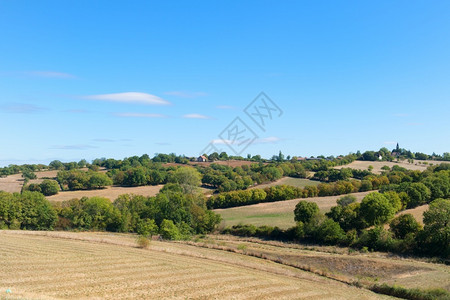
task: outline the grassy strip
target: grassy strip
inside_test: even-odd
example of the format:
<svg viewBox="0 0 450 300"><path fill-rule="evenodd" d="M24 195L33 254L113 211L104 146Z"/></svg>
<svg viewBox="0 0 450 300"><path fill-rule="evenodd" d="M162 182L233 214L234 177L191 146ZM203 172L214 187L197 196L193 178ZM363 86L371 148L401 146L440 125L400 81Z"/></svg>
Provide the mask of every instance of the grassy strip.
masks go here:
<svg viewBox="0 0 450 300"><path fill-rule="evenodd" d="M314 268L313 266L289 262L280 257L275 257L267 253L257 252L247 249L247 246L243 244L238 245L237 248L211 243L190 241L182 243L198 247L220 250L254 257L270 261L298 269L308 272L349 285L367 289L379 294L387 295L405 299L416 300L450 300L450 292L440 288L422 290L420 289L410 289L397 286L390 286L386 284L377 285L377 284L371 286L367 283L353 280L345 276L338 275L326 270Z"/></svg>
<svg viewBox="0 0 450 300"><path fill-rule="evenodd" d="M398 286L392 286L385 284L380 285L374 285L369 289L376 293L383 294L405 299L416 300L446 300L450 299L450 293L443 289L439 288L423 290L419 289L411 289L405 288Z"/></svg>

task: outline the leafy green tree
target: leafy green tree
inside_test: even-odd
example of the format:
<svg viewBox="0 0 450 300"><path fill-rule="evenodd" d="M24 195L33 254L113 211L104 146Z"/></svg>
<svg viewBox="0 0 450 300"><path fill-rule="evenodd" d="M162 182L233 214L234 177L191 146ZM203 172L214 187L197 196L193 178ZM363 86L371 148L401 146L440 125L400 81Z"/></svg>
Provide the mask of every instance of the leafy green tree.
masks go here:
<svg viewBox="0 0 450 300"><path fill-rule="evenodd" d="M30 170L26 169L22 172L22 177L27 180L29 180L36 179L37 177L35 173Z"/></svg>
<svg viewBox="0 0 450 300"><path fill-rule="evenodd" d="M30 184L26 187L26 190L34 192L42 192L41 189L40 184L34 183Z"/></svg>
<svg viewBox="0 0 450 300"><path fill-rule="evenodd" d="M357 229L358 230L363 228L365 224L362 219L361 221L359 210L360 210L360 203L355 202L344 206L339 205L331 208L330 212L327 212L326 215L330 218L339 223L340 226L346 231L353 229Z"/></svg>
<svg viewBox="0 0 450 300"><path fill-rule="evenodd" d="M390 230L394 235L395 237L399 239L403 239L409 234L417 235L416 234L423 228L411 214L403 214L393 219L390 223Z"/></svg>
<svg viewBox="0 0 450 300"><path fill-rule="evenodd" d="M98 189L103 188L106 186L112 185L113 183L112 179L105 174L103 173L96 172L92 174L89 179L88 186L89 189Z"/></svg>
<svg viewBox="0 0 450 300"><path fill-rule="evenodd" d="M41 193L25 191L22 195L15 195L16 201L20 202L21 211L19 220L21 224L21 229L42 230L53 230L57 220L57 215L55 211L50 203Z"/></svg>
<svg viewBox="0 0 450 300"><path fill-rule="evenodd" d="M402 201L398 193L394 191L388 191L382 194L389 200L389 201L392 205L395 211L396 212L397 212L403 209L403 206Z"/></svg>
<svg viewBox="0 0 450 300"><path fill-rule="evenodd" d="M64 166L62 162L58 160L55 160L51 162L50 161L49 168L55 170L60 170L64 169Z"/></svg>
<svg viewBox="0 0 450 300"><path fill-rule="evenodd" d="M443 256L444 257L450 257L450 199L437 199L430 203L430 206L428 210L424 212L424 216L423 220L424 224L424 235L425 243L431 253Z"/></svg>
<svg viewBox="0 0 450 300"><path fill-rule="evenodd" d="M341 197L337 200L337 204L344 207L350 205L352 203L356 202L356 197L352 195L346 195L342 197Z"/></svg>
<svg viewBox="0 0 450 300"><path fill-rule="evenodd" d="M46 195L44 196L49 196L57 194L59 191L59 186L57 182L53 180L51 180L45 179L47 180L43 180L41 184L39 186L42 194Z"/></svg>
<svg viewBox="0 0 450 300"><path fill-rule="evenodd" d="M18 225L19 227L15 229L20 229L20 225L21 213L22 209L21 201L18 200L18 194L13 194L1 191L0 192L0 228L5 229L9 228L14 229L13 227Z"/></svg>
<svg viewBox="0 0 450 300"><path fill-rule="evenodd" d="M140 186L147 185L148 181L146 172L144 168L142 167L137 167L129 170L124 174L124 177L123 184L127 186Z"/></svg>
<svg viewBox="0 0 450 300"><path fill-rule="evenodd" d="M180 232L178 228L173 222L172 220L168 220L164 219L161 224L160 227L160 233L162 238L168 240L177 240L181 238L181 236Z"/></svg>
<svg viewBox="0 0 450 300"><path fill-rule="evenodd" d="M394 217L395 213L395 209L390 202L384 195L377 192L373 192L364 197L361 203L360 208L360 214L367 226L380 225L385 223Z"/></svg>
<svg viewBox="0 0 450 300"><path fill-rule="evenodd" d="M171 182L177 183L183 188L184 192L189 193L193 193L201 184L201 174L195 169L191 167L180 167L173 173L170 179Z"/></svg>
<svg viewBox="0 0 450 300"><path fill-rule="evenodd" d="M316 203L302 200L296 205L294 212L295 217L294 218L296 222L299 222L308 223L312 218L315 214L319 213L319 208L317 204Z"/></svg>
<svg viewBox="0 0 450 300"><path fill-rule="evenodd" d="M409 201L407 204L407 208L413 208L426 203L430 200L431 195L431 191L430 190L426 185L420 182L418 182L410 184L406 191L409 197Z"/></svg>
<svg viewBox="0 0 450 300"><path fill-rule="evenodd" d="M340 242L345 239L345 233L338 223L332 220L333 219L326 218L318 227L314 229L313 236L315 240L326 244L335 244Z"/></svg>
<svg viewBox="0 0 450 300"><path fill-rule="evenodd" d="M361 183L360 191L368 191L373 190L373 186L371 181L369 180L362 180Z"/></svg>
<svg viewBox="0 0 450 300"><path fill-rule="evenodd" d="M141 235L145 237L151 237L159 232L158 227L155 222L155 220L146 218L147 219L139 220L141 221L137 224L137 228L136 232Z"/></svg>
<svg viewBox="0 0 450 300"><path fill-rule="evenodd" d="M86 219L89 229L100 230L104 230L117 231L120 215L116 208L114 207L109 199L101 197L93 197L89 198L85 198L82 202L82 214Z"/></svg>

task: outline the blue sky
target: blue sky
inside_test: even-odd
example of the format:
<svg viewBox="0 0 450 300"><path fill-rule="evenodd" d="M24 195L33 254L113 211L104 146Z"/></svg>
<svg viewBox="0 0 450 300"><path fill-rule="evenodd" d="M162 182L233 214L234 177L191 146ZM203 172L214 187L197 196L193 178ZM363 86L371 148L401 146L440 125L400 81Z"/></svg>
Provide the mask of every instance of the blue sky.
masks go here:
<svg viewBox="0 0 450 300"><path fill-rule="evenodd" d="M56 158L65 161L103 157L121 158L134 155L174 152L191 156L197 155L211 142L233 154L220 140L219 135L237 116L259 137L241 154L260 154L267 158L281 151L287 155L335 155L384 147L393 148L396 142L413 151L444 153L450 150L449 130L450 126L450 1L121 1L0 1L0 123L1 129L0 166L11 163L48 162ZM242 111L263 90L284 113L267 121L264 132Z"/></svg>

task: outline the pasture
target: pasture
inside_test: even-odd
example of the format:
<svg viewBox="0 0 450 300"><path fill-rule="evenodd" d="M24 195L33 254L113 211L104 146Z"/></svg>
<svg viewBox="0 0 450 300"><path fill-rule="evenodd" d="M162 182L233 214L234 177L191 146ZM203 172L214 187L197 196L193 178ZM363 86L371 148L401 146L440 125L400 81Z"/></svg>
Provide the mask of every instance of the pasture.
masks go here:
<svg viewBox="0 0 450 300"><path fill-rule="evenodd" d="M245 206L213 210L222 216L224 226L232 226L240 223L245 224L252 224L256 226L266 225L277 226L283 229L286 229L295 225L293 212L297 203L301 200L311 201L317 203L322 212L326 212L330 210L332 206L336 206L336 200L345 195L338 196L302 198L266 203L262 203ZM360 201L370 192L361 192L352 194Z"/></svg>
<svg viewBox="0 0 450 300"><path fill-rule="evenodd" d="M105 233L34 232L0 231L0 251L2 258L0 262L0 292L11 290L10 294L0 294L1 298L16 299L133 299L137 298L158 299L168 298L175 299L296 299L302 298L329 299L385 299L386 297L308 272L268 260L234 253L227 251L219 251L182 243L174 243L153 241L148 249L137 249L133 236Z"/></svg>
<svg viewBox="0 0 450 300"><path fill-rule="evenodd" d="M11 193L18 192L20 193L23 185L23 179L21 174L13 174L15 175L10 175L6 177L0 177L0 191L3 191Z"/></svg>
<svg viewBox="0 0 450 300"><path fill-rule="evenodd" d="M384 170L380 169L384 166L388 166L390 169L394 166L398 166L410 170L416 170L423 171L427 169L431 165L437 165L441 163L450 163L447 161L426 161L414 160L414 163L409 163L405 160L397 162L379 161L354 161L350 164L338 166L334 167L335 169L348 168L363 170L368 170L369 166L373 166L372 173L379 174Z"/></svg>
<svg viewBox="0 0 450 300"><path fill-rule="evenodd" d="M251 188L261 188L263 189L267 187L270 187L278 185L287 185L296 187L303 188L306 186L316 186L321 183L318 181L308 179L300 178L284 177L276 181L265 184L258 185Z"/></svg>
<svg viewBox="0 0 450 300"><path fill-rule="evenodd" d="M157 185L155 186L147 186L131 187L109 186L104 189L92 190L65 191L61 191L55 195L46 197L49 201L53 201L58 202L69 200L76 198L80 199L82 197L104 197L109 199L113 202L119 195L126 194L132 194L146 196L155 196L164 185Z"/></svg>

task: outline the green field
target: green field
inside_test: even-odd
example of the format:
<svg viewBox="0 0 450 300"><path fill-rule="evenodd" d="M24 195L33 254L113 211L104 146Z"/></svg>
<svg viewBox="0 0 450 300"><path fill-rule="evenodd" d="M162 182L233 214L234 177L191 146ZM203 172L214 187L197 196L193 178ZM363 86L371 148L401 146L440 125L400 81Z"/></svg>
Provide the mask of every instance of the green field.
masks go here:
<svg viewBox="0 0 450 300"><path fill-rule="evenodd" d="M231 226L239 224L252 224L258 226L264 225L275 226L286 229L295 225L293 212L296 205L300 200L305 200L317 203L321 211L325 212L329 211L331 207L336 205L336 200L343 196L336 196L320 197L297 199L258 204L222 209L218 209L214 210L222 216L224 226ZM352 193L360 202L365 195L371 192Z"/></svg>

